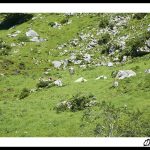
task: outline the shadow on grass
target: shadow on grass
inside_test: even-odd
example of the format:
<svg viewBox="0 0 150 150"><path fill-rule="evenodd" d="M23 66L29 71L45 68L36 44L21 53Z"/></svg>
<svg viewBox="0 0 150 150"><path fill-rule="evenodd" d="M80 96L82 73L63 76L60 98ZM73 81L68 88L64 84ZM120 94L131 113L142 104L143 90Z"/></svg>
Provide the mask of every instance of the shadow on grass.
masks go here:
<svg viewBox="0 0 150 150"><path fill-rule="evenodd" d="M7 13L5 19L1 22L0 26L0 30L6 30L14 26L21 24L30 20L31 18L32 20L33 14L18 13L9 13L8 15Z"/></svg>

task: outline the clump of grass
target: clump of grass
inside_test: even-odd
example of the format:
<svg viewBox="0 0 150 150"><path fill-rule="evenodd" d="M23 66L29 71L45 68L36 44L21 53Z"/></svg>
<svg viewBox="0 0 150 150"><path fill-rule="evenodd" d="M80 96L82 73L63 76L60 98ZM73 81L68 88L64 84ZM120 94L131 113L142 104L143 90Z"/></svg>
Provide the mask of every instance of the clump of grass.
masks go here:
<svg viewBox="0 0 150 150"><path fill-rule="evenodd" d="M30 92L30 90L26 88L23 88L19 96L19 99L23 99L29 96Z"/></svg>

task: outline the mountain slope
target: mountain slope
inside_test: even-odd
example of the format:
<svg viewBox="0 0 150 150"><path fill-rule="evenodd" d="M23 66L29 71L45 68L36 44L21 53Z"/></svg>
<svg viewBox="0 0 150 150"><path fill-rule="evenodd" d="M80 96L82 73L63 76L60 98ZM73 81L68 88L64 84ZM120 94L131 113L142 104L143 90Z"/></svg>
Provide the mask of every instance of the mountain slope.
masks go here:
<svg viewBox="0 0 150 150"><path fill-rule="evenodd" d="M83 110L73 112L71 111L65 111L60 113L56 113L55 106L62 101L68 100L78 93L93 94L96 98L98 102L104 101L113 103L116 106L121 107L126 105L131 110L139 109L143 112L145 120L149 118L150 112L150 74L146 70L150 69L150 29L149 24L150 18L150 14L34 14L30 19L22 19L24 16L21 15L21 19L13 16L9 16L9 14L1 14L0 17L1 22L0 27L0 33L1 37L0 46L0 89L1 93L0 98L0 136L4 137L15 136L23 137L44 136L95 136L93 132L87 130L82 134L81 119L83 115ZM136 76L126 78L122 80L115 78L118 70L131 70L135 72ZM83 76L88 82L75 83L74 81ZM61 80L63 86L55 85L53 81ZM70 75L69 71L70 66L74 68L75 73ZM106 76L107 79L94 80L100 76ZM117 87L112 87L115 81L119 83ZM10 25L7 30L4 28L6 23ZM11 17L16 20L12 26ZM149 136L144 134L142 135L135 134L134 136Z"/></svg>

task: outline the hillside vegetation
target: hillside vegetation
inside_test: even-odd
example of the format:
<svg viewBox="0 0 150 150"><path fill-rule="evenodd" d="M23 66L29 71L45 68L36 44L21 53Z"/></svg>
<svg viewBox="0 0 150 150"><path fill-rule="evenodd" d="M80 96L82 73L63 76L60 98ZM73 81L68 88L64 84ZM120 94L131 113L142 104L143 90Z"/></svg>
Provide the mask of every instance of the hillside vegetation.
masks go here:
<svg viewBox="0 0 150 150"><path fill-rule="evenodd" d="M146 137L150 136L150 63L150 14L142 13L135 14L127 13L96 13L72 13L62 14L56 13L50 14L46 13L40 14L17 14L0 14L0 136L5 137L98 137Z"/></svg>

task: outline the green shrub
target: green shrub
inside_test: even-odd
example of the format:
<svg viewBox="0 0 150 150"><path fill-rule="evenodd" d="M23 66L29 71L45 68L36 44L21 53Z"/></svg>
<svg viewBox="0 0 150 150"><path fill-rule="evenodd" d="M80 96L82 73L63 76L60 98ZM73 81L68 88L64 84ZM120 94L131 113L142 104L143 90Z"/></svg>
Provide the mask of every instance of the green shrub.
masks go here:
<svg viewBox="0 0 150 150"><path fill-rule="evenodd" d="M67 23L69 20L68 18L65 18L61 20L60 23L63 24Z"/></svg>
<svg viewBox="0 0 150 150"><path fill-rule="evenodd" d="M30 39L26 36L20 36L18 39L19 42L30 42Z"/></svg>
<svg viewBox="0 0 150 150"><path fill-rule="evenodd" d="M100 39L99 38L98 43L99 45L106 44L110 41L110 36L107 32L106 34L102 35Z"/></svg>
<svg viewBox="0 0 150 150"><path fill-rule="evenodd" d="M144 54L140 54L137 50L139 48L144 46L145 44L145 42L149 37L150 36L149 33L146 32L144 33L143 34L136 37L128 40L126 43L126 49L124 50L126 55L129 56L135 57L143 55ZM122 54L124 55L123 52Z"/></svg>
<svg viewBox="0 0 150 150"><path fill-rule="evenodd" d="M24 88L21 92L20 96L19 94L19 99L24 99L24 98L29 96L30 92L30 90L26 88Z"/></svg>
<svg viewBox="0 0 150 150"><path fill-rule="evenodd" d="M48 25L52 27L55 25L55 22L50 22Z"/></svg>
<svg viewBox="0 0 150 150"><path fill-rule="evenodd" d="M71 110L74 111L83 110L88 107L90 107L88 105L91 101L92 100L95 98L94 95L90 94L91 95L87 95L79 93L77 94L76 95L72 97L71 101L72 105Z"/></svg>
<svg viewBox="0 0 150 150"><path fill-rule="evenodd" d="M117 107L115 106L111 103L110 103L103 101L97 106L93 109L87 109L84 111L81 123L82 132L83 131L88 135L92 136L109 137L136 137L149 136L150 130L150 124L149 119L144 119L143 112L139 111L140 110L132 111L126 106L121 107Z"/></svg>
<svg viewBox="0 0 150 150"><path fill-rule="evenodd" d="M37 88L44 88L49 86L49 81L41 81L37 84Z"/></svg>
<svg viewBox="0 0 150 150"><path fill-rule="evenodd" d="M106 16L102 16L101 18L100 16L99 28L104 28L108 26L109 24L109 18Z"/></svg>

